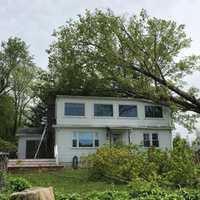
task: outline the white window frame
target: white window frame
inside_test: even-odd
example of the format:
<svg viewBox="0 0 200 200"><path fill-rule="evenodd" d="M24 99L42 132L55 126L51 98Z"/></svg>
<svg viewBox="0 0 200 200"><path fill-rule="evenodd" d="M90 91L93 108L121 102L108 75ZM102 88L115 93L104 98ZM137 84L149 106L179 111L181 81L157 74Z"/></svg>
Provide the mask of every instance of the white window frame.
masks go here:
<svg viewBox="0 0 200 200"><path fill-rule="evenodd" d="M159 105L144 105L144 113L145 119L164 119L164 114L163 107ZM146 107L161 107L162 111L162 117L154 117L156 116L152 117L146 116Z"/></svg>
<svg viewBox="0 0 200 200"><path fill-rule="evenodd" d="M86 115L86 107L84 102L65 102L64 105L64 117L71 118L84 118ZM82 104L84 107L84 115L67 115L65 114L66 104Z"/></svg>
<svg viewBox="0 0 200 200"><path fill-rule="evenodd" d="M97 148L101 145L100 144L99 133L98 132L82 131L75 131L77 132L73 132L72 139L72 148ZM80 147L79 144L79 134L83 134L84 133L91 133L92 135L92 147ZM73 140L76 140L76 145L77 143L76 147L73 146ZM95 140L98 140L98 146L95 146Z"/></svg>
<svg viewBox="0 0 200 200"><path fill-rule="evenodd" d="M147 148L152 147L159 148L160 146L160 140L159 133L155 132L150 133L144 132L142 136L143 136L143 138L142 143L144 148ZM149 136L150 146L149 147L145 147L144 144L144 134L148 134ZM153 146L153 139L152 138L153 134L157 134L158 136L158 147L157 146Z"/></svg>
<svg viewBox="0 0 200 200"><path fill-rule="evenodd" d="M94 118L114 118L114 104L112 103L94 103L93 106L93 114ZM112 116L96 116L95 113L95 105L112 105Z"/></svg>
<svg viewBox="0 0 200 200"><path fill-rule="evenodd" d="M118 104L118 117L123 119L127 119L125 118L129 119L133 119L138 118L138 106L135 104ZM136 107L136 113L137 115L132 117L131 115L131 117L125 116L120 116L120 108L119 107L121 106L132 106Z"/></svg>

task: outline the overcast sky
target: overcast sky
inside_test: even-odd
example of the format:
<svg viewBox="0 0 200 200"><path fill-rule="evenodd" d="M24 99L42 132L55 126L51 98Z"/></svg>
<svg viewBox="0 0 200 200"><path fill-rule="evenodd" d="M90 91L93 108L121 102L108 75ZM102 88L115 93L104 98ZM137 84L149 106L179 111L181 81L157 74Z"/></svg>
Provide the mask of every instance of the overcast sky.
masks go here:
<svg viewBox="0 0 200 200"><path fill-rule="evenodd" d="M30 52L34 55L36 64L43 68L47 68L48 60L47 54L45 53L45 49L47 49L53 38L51 36L53 30L62 25L70 18L74 18L79 14L83 14L85 9L89 9L92 10L96 8L103 9L110 8L117 14L123 14L130 15L138 13L142 8L146 9L149 15L166 19L174 20L180 24L185 24L187 33L193 40L191 49L183 53L190 54L194 53L200 54L200 0L0 0L0 41L5 40L11 36L17 36L22 38L30 47ZM188 77L187 79L190 85L194 85L200 88L200 82L199 80L200 74L196 73L193 77Z"/></svg>

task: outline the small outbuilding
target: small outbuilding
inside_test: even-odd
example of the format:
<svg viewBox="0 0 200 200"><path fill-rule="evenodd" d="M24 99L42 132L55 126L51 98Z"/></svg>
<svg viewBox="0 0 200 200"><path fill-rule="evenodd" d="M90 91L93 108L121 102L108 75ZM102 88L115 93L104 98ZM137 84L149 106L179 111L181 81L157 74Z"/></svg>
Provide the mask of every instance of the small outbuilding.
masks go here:
<svg viewBox="0 0 200 200"><path fill-rule="evenodd" d="M22 128L18 129L18 134L17 132L18 140L18 158L21 159L29 159L34 158L36 152L40 142L44 128L42 127L39 127L35 128ZM38 156L38 158L45 158L47 150L46 140L44 137L43 143L41 146Z"/></svg>

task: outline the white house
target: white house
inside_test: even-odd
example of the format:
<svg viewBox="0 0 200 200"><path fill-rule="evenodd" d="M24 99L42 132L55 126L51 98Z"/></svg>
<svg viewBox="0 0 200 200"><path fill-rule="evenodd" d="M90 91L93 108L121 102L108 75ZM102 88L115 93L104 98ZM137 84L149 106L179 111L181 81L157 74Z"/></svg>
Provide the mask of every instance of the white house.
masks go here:
<svg viewBox="0 0 200 200"><path fill-rule="evenodd" d="M113 145L118 143L129 144L131 143L141 145L145 147L153 146L164 149L172 147L171 116L170 110L167 106L154 104L148 100L129 98L105 97L94 97L72 96L56 96L56 123L53 127L55 128L55 139L56 155L58 162L64 164L71 163L74 156L80 157L95 152L97 148L105 144Z"/></svg>

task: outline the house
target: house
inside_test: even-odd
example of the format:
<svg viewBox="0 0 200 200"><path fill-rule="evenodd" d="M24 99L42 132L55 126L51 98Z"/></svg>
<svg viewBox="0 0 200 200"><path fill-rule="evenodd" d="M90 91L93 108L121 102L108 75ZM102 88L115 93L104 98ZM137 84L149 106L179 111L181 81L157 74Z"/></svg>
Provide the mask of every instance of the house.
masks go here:
<svg viewBox="0 0 200 200"><path fill-rule="evenodd" d="M55 109L55 120L56 122L53 126L55 133L55 154L57 161L61 164L66 164L71 163L74 156L81 157L95 152L97 148L105 144L111 145L118 144L129 144L131 143L141 145L145 148L152 146L163 149L170 149L172 146L172 132L171 115L169 107L155 104L148 100L131 98L107 97L94 97L72 96L61 96L56 96Z"/></svg>
<svg viewBox="0 0 200 200"><path fill-rule="evenodd" d="M143 146L145 148L152 146L163 149L170 149L172 146L172 136L171 129L172 129L170 108L165 105L157 105L148 100L132 98L105 97L69 96L59 95L52 101L50 108L49 106L48 127L46 134L44 127L36 128L24 128L18 130L18 158L22 159L29 158L34 158L44 132L44 135L41 147L36 158L51 158L56 157L57 162L61 164L65 164L72 163L73 156L81 157L95 152L97 148L105 144L109 145L122 144L135 144ZM54 154L48 152L54 152Z"/></svg>

